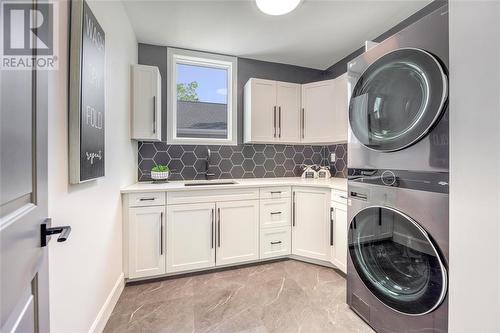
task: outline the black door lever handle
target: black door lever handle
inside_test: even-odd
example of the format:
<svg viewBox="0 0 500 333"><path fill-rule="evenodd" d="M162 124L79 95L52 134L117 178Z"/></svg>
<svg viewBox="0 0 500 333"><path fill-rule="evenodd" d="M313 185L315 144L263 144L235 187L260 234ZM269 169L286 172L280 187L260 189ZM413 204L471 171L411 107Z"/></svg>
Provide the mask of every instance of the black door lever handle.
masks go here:
<svg viewBox="0 0 500 333"><path fill-rule="evenodd" d="M55 234L60 234L57 240L57 242L62 242L66 241L69 236L71 232L71 226L47 227L47 224L50 223L50 219L46 219L45 223L41 223L41 247L45 247L48 243L47 238L48 237Z"/></svg>

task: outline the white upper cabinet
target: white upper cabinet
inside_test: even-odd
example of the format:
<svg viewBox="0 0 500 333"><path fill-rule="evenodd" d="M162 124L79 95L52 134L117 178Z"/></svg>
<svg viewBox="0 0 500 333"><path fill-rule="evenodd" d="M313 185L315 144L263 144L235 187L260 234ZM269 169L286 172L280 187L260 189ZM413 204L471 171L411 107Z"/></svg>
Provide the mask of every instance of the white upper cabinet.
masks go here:
<svg viewBox="0 0 500 333"><path fill-rule="evenodd" d="M324 144L344 142L347 140L347 128L348 98L346 74L335 79L316 82L301 85L299 84L251 78L244 88L244 143L285 143Z"/></svg>
<svg viewBox="0 0 500 333"><path fill-rule="evenodd" d="M277 120L276 109L276 81L257 79L250 79L244 87L244 139L245 143L252 142L252 143L263 142L273 142L276 138L276 124Z"/></svg>
<svg viewBox="0 0 500 333"><path fill-rule="evenodd" d="M334 80L327 80L302 85L302 94L301 137L303 142L312 143L329 143L333 141L333 136L335 116L334 98L335 94L334 84Z"/></svg>
<svg viewBox="0 0 500 333"><path fill-rule="evenodd" d="M131 130L131 138L136 140L157 141L161 141L161 76L158 67L154 66L138 65L133 65L132 70L132 97Z"/></svg>
<svg viewBox="0 0 500 333"><path fill-rule="evenodd" d="M252 78L246 84L244 90L244 139L245 143L296 143L300 141L299 133L300 125L300 84L282 82Z"/></svg>
<svg viewBox="0 0 500 333"><path fill-rule="evenodd" d="M348 91L347 72L333 80L334 88L334 95L333 99L334 103L334 120L332 125L333 127L331 133L331 142L335 143L342 142L347 142L348 128L348 106L349 100L348 95Z"/></svg>
<svg viewBox="0 0 500 333"><path fill-rule="evenodd" d="M300 142L300 121L301 91L301 85L292 83L282 82L276 82L277 108L277 141L285 143L293 143Z"/></svg>

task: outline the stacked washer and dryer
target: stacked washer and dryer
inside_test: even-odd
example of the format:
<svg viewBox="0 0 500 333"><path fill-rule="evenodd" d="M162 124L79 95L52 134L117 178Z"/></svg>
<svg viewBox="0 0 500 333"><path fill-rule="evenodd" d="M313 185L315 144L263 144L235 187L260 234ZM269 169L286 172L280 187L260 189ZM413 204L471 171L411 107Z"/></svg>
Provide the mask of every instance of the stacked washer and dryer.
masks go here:
<svg viewBox="0 0 500 333"><path fill-rule="evenodd" d="M349 178L348 183L348 217L350 222L348 233L347 302L353 310L378 332L446 332L448 325L448 311L447 288L449 206L448 189L449 154L448 143L448 6L444 5L363 54L348 64L348 77L350 88L348 155Z"/></svg>

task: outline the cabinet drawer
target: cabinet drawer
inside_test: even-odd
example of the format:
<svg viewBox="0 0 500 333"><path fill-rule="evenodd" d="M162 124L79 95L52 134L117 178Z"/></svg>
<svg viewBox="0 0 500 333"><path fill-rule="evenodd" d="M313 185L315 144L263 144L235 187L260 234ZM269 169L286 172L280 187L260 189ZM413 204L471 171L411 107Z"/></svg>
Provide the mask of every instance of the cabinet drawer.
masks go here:
<svg viewBox="0 0 500 333"><path fill-rule="evenodd" d="M187 190L176 192L167 192L167 199L168 205L177 204L186 204L193 203L214 202L237 201L253 200L259 198L259 194L258 189L236 189L213 190Z"/></svg>
<svg viewBox="0 0 500 333"><path fill-rule="evenodd" d="M291 187L269 187L265 188L260 188L260 198L263 199L271 199L290 198L291 196Z"/></svg>
<svg viewBox="0 0 500 333"><path fill-rule="evenodd" d="M291 200L289 197L284 199L276 199L260 200L260 224L261 228L276 227L283 227L291 225L290 210L291 212Z"/></svg>
<svg viewBox="0 0 500 333"><path fill-rule="evenodd" d="M344 204L347 204L347 192L345 191L336 190L332 190L331 199L332 201Z"/></svg>
<svg viewBox="0 0 500 333"><path fill-rule="evenodd" d="M262 259L275 257L289 255L291 252L291 227L282 227L278 228L270 228L261 230L260 244L260 258Z"/></svg>
<svg viewBox="0 0 500 333"><path fill-rule="evenodd" d="M129 193L128 196L129 207L133 207L154 206L165 205L165 192L151 192L147 193Z"/></svg>

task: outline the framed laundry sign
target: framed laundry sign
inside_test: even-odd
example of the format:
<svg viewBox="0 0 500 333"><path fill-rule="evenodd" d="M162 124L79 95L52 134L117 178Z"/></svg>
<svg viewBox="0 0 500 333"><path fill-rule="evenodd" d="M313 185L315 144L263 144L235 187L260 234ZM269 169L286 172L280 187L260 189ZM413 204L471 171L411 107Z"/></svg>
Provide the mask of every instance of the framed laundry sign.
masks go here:
<svg viewBox="0 0 500 333"><path fill-rule="evenodd" d="M86 2L81 0L71 1L70 67L69 95L69 183L76 184L105 176L105 33Z"/></svg>

